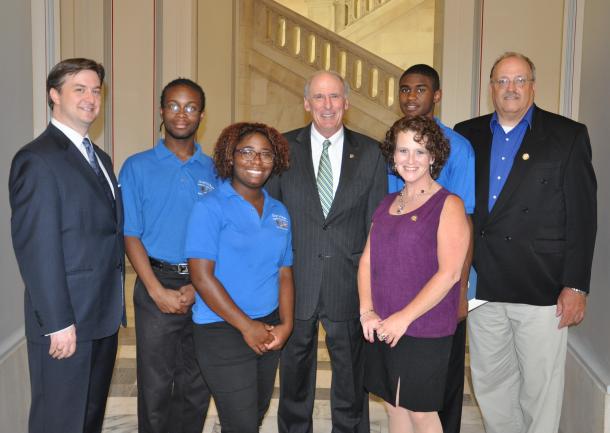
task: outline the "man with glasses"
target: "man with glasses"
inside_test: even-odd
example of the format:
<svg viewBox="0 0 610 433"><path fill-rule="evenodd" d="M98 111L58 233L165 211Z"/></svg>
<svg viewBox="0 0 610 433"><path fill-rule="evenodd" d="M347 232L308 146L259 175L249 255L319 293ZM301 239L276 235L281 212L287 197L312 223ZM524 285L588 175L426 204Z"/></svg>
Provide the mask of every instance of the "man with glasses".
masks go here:
<svg viewBox="0 0 610 433"><path fill-rule="evenodd" d="M312 415L315 396L318 323L326 330L326 344L331 357L332 380L330 394L333 432L369 432L368 403L363 390L363 340L359 317L359 302L356 278L359 261L366 241L373 212L386 193L387 185L386 165L377 141L343 127L343 116L348 107L348 83L335 72L318 71L307 81L304 91L304 109L312 115L312 124L285 134L290 144L290 169L279 176L272 177L267 184L267 191L286 205L292 218L293 230L295 297L295 320L293 333L282 352L280 364L280 398L278 412L278 426L281 433L313 432Z"/></svg>
<svg viewBox="0 0 610 433"><path fill-rule="evenodd" d="M476 160L474 230L475 243L474 264L478 274L477 298L490 301L471 312L468 321L470 360L474 389L487 433L553 433L558 431L562 403L568 326L576 325L583 320L589 284L596 231L596 180L591 161L591 148L586 127L567 118L544 111L534 104L535 84L535 68L530 59L520 53L508 52L495 61L490 73L490 90L495 109L495 113L456 124L456 131L468 138L474 147Z"/></svg>
<svg viewBox="0 0 610 433"><path fill-rule="evenodd" d="M162 92L160 112L163 122L164 138L160 139L154 148L131 156L123 165L119 177L123 192L125 211L124 229L126 252L137 274L134 290L134 304L136 329L138 407L138 431L148 433L187 432L198 433L202 431L209 402L209 392L202 378L195 356L192 330L191 307L196 299L183 251L186 224L194 203L201 197L216 187L217 181L211 158L205 155L195 140L198 127L204 115L205 95L200 86L189 79L179 78L166 85Z"/></svg>

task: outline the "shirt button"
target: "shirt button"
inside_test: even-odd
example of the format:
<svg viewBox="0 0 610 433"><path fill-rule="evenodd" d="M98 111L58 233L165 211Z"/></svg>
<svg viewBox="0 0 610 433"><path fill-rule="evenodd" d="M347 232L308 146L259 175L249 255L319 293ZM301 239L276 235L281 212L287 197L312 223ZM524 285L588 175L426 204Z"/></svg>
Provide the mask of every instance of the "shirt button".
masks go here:
<svg viewBox="0 0 610 433"><path fill-rule="evenodd" d="M497 176L497 179L500 180L501 178L501 176Z"/></svg>
<svg viewBox="0 0 610 433"><path fill-rule="evenodd" d="M510 236L505 236L505 241L511 241L512 239L512 237Z"/></svg>
<svg viewBox="0 0 610 433"><path fill-rule="evenodd" d="M494 200L498 198L496 197L498 196L494 195L492 197Z"/></svg>
<svg viewBox="0 0 610 433"><path fill-rule="evenodd" d="M503 155L501 158L502 162L503 161L506 159Z"/></svg>
<svg viewBox="0 0 610 433"><path fill-rule="evenodd" d="M508 143L509 139L508 136L507 138L506 136L505 141L507 141Z"/></svg>

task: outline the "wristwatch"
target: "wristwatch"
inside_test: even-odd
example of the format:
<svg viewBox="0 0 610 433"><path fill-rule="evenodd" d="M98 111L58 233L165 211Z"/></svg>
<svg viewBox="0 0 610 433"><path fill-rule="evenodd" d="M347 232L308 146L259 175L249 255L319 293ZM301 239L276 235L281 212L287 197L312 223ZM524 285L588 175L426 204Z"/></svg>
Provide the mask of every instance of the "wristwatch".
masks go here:
<svg viewBox="0 0 610 433"><path fill-rule="evenodd" d="M570 289L571 291L584 296L587 297L588 295L589 294L585 291L575 288L571 287L568 287L569 291Z"/></svg>

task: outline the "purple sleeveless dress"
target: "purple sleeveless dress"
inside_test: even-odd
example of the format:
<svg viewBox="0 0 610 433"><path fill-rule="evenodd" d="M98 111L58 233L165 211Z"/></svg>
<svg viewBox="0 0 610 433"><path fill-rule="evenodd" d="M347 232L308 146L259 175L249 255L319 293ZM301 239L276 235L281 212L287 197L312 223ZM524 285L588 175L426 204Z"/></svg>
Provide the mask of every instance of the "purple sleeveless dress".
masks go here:
<svg viewBox="0 0 610 433"><path fill-rule="evenodd" d="M437 247L437 234L441 212L446 198L450 194L446 189L442 188L435 193L419 208L409 213L398 215L391 215L388 210L398 193L387 195L373 215L373 226L371 230L371 282L373 307L382 320L405 307L419 292L438 270ZM406 331L407 336L432 338L451 335L455 332L459 297L459 283L456 283L443 300L429 311L413 322Z"/></svg>
<svg viewBox="0 0 610 433"><path fill-rule="evenodd" d="M392 405L396 404L398 384L400 382L399 406L418 412L439 411L442 407L453 334L456 328L459 287L459 283L453 286L443 300L433 308L412 323L394 348L376 338L374 343L365 343L365 388L371 393L380 397ZM406 306L418 293L438 270L437 249L437 234L441 211L449 192L442 188L430 197L427 202L414 211L399 215L389 215L389 209L397 194L390 194L383 200L373 215L373 224L370 235L371 261L371 283L373 307L382 320Z"/></svg>

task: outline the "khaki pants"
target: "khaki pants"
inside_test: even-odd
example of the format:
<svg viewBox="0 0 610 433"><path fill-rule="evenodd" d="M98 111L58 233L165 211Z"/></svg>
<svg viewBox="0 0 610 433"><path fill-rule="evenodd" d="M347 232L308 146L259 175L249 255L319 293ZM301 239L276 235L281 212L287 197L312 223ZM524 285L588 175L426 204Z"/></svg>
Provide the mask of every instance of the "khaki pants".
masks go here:
<svg viewBox="0 0 610 433"><path fill-rule="evenodd" d="M486 433L554 433L558 431L563 396L565 363L567 343L567 328L557 329L560 318L555 316L556 306L535 306L524 304L501 303L489 302L470 312L468 319L470 362L474 391L482 413Z"/></svg>

